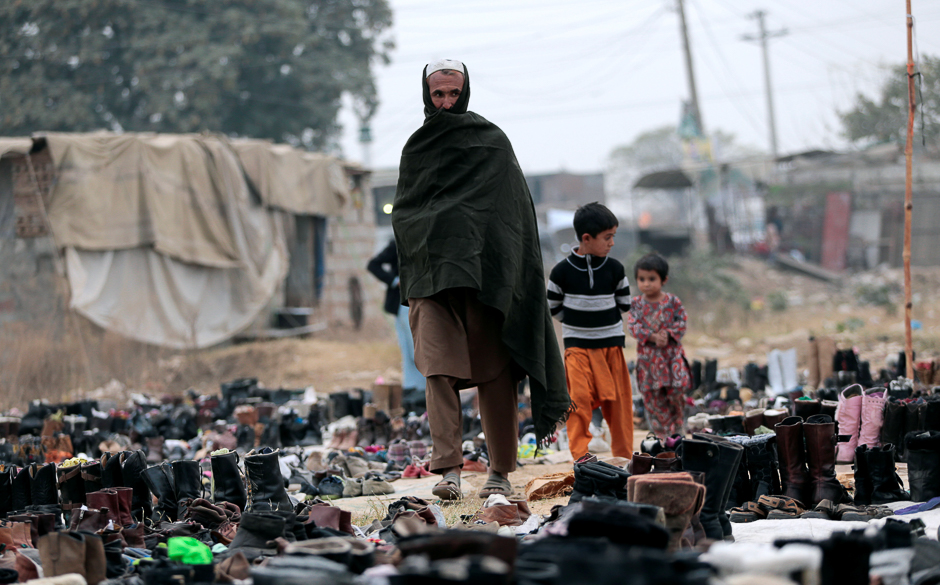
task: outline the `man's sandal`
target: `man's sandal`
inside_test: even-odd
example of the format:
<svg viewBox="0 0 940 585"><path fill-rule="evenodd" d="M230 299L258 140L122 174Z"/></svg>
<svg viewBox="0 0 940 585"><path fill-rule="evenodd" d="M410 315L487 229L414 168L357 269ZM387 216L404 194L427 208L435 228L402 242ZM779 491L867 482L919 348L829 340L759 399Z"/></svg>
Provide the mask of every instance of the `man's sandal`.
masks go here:
<svg viewBox="0 0 940 585"><path fill-rule="evenodd" d="M455 472L451 472L444 475L443 479L433 487L432 494L440 499L450 501L462 499L462 493L460 487L460 475Z"/></svg>
<svg viewBox="0 0 940 585"><path fill-rule="evenodd" d="M491 473L479 493L479 497L482 499L486 499L491 495L502 495L508 497L512 494L512 485L508 478L502 477Z"/></svg>

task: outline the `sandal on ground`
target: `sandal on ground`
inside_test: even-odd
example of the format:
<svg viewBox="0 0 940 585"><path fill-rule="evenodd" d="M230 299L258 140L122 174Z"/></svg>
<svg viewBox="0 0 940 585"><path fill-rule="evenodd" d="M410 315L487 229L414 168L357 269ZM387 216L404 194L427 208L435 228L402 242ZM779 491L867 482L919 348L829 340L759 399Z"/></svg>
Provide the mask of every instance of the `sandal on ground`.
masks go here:
<svg viewBox="0 0 940 585"><path fill-rule="evenodd" d="M843 521L856 521L867 522L874 519L878 519L893 515L893 511L885 506L872 506L860 505L840 504L835 510L834 516Z"/></svg>
<svg viewBox="0 0 940 585"><path fill-rule="evenodd" d="M433 495L443 500L458 500L462 498L462 493L460 487L460 475L455 472L451 472L444 475L443 479L434 486L432 490Z"/></svg>
<svg viewBox="0 0 940 585"><path fill-rule="evenodd" d="M831 501L827 499L824 499L817 504L815 508L804 513L799 517L806 519L821 519L830 520L835 519L835 507Z"/></svg>
<svg viewBox="0 0 940 585"><path fill-rule="evenodd" d="M481 499L485 499L492 495L502 495L508 497L512 494L512 484L508 479L491 473L478 494Z"/></svg>
<svg viewBox="0 0 940 585"><path fill-rule="evenodd" d="M761 509L768 513L767 519L788 519L799 518L806 510L802 503L796 499L785 496L774 496L764 495L759 498L757 502Z"/></svg>
<svg viewBox="0 0 940 585"><path fill-rule="evenodd" d="M768 513L760 507L756 502L746 502L741 506L730 509L730 522L735 523L747 523L766 518Z"/></svg>

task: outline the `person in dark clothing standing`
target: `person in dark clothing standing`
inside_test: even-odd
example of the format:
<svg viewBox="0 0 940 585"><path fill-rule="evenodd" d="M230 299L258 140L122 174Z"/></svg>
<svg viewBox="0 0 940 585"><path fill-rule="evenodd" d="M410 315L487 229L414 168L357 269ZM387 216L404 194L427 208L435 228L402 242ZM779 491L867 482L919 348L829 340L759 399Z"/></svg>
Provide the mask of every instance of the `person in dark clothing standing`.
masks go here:
<svg viewBox="0 0 940 585"><path fill-rule="evenodd" d="M373 275L387 285L384 310L395 317L395 326L402 357L402 372L403 404L407 410L421 414L426 408L425 396L426 380L415 366L414 353L415 347L409 321L409 307L401 304L400 297L398 255L396 243L393 238L384 249L369 261L367 268Z"/></svg>

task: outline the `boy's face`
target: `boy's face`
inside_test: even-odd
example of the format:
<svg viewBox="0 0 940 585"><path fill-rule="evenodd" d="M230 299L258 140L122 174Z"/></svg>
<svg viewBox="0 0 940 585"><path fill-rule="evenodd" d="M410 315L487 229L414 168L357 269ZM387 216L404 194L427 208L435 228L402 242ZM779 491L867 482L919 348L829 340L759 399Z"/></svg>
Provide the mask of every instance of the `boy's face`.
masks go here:
<svg viewBox="0 0 940 585"><path fill-rule="evenodd" d="M657 297L668 277L665 280L660 277L659 273L654 270L650 270L638 269L636 273L636 279L637 285L641 293L648 297Z"/></svg>
<svg viewBox="0 0 940 585"><path fill-rule="evenodd" d="M615 243L615 235L617 231L617 226L612 228L598 233L596 237L586 233L582 235L582 239L579 245L578 253L582 255L589 254L593 256L606 257Z"/></svg>

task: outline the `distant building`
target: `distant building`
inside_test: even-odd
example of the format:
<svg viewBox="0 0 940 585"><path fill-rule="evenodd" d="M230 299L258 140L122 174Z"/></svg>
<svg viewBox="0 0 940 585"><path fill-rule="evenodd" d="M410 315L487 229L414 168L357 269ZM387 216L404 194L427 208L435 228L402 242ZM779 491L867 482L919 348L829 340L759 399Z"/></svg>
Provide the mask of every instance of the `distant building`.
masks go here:
<svg viewBox="0 0 940 585"><path fill-rule="evenodd" d="M575 174L563 172L549 174L533 175L527 175L526 180L538 215L542 218L548 209L568 209L573 210L582 205L595 201L606 203L603 173L585 174Z"/></svg>

